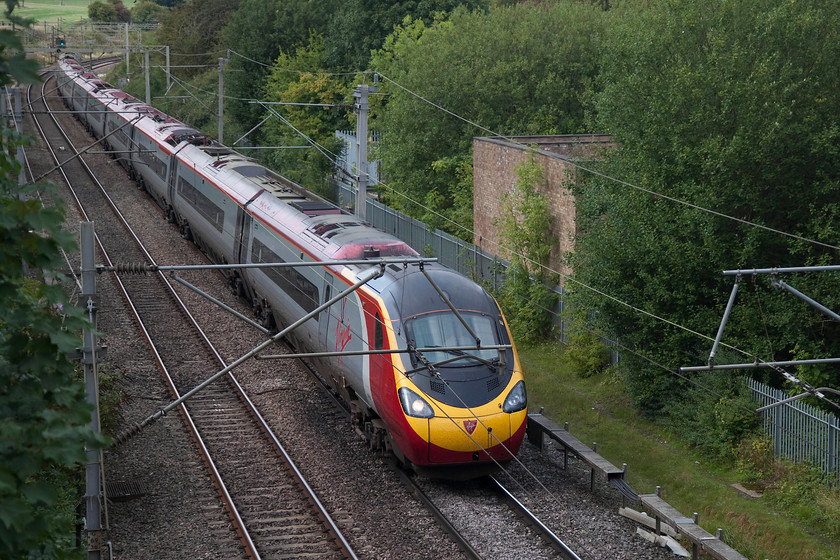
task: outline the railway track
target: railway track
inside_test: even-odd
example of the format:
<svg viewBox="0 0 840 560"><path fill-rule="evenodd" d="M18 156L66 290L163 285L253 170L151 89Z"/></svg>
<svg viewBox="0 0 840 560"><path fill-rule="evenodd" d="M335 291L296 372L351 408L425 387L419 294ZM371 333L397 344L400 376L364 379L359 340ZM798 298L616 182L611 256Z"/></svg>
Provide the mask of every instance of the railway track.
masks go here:
<svg viewBox="0 0 840 560"><path fill-rule="evenodd" d="M276 434L282 432L284 442L293 434L285 429L291 414L304 419L303 425L296 423L293 431L302 438L307 474L318 472L318 493L331 501L330 507L365 558L400 558L459 557L451 542L464 540L460 546L465 557L486 559L516 556L539 558L568 558L540 536L539 524L558 529L558 523L521 523L502 502L495 490L456 486L429 490L434 505L450 521L436 524L394 481L386 480L376 467L370 468L369 452L356 464L345 452L361 445L352 434L352 429L333 412L326 399L315 396L311 386L300 384L300 373L277 374L277 361L268 366L256 365L257 375L244 371L240 379ZM193 557L247 557L245 543L249 538L263 558L283 556L283 537L269 532L278 524L291 524L274 514L291 491L263 472L265 462L276 463L274 448L254 447L230 458L225 450L240 441L240 423L250 423L240 407L241 396L229 399L221 379L209 388L220 392L205 393L188 402L184 412L205 417L207 421L195 423L204 431L219 432L219 442L206 446L216 461L226 488L217 491L220 496L229 495L231 504L224 509L237 508L249 537L244 539L233 514L211 523L223 525L236 543L229 549L223 542L225 530L214 532L213 555L187 553ZM223 359L217 354L184 353L184 348L198 349L211 346L204 336L179 343L164 327L162 317L171 315L180 298L191 302L199 298L175 286L178 295L161 298L159 290L137 304L159 343L161 350L170 355L172 386L169 398L191 388L222 367ZM112 189L115 205L129 207L138 237L149 245L145 229L166 227L162 213L148 198L122 183L119 189ZM75 195L96 209L96 229L107 245L125 234L126 226L118 222L105 223L105 217L114 214L108 202L96 202L102 194ZM195 256L198 252L186 243L173 247L170 238L148 250L162 264L182 264L185 258L185 247ZM232 339L230 322L219 321L217 309L210 318L197 321L212 332L209 340ZM150 256L119 247L110 251L119 253L121 262L152 263ZM246 337L237 332L237 337L249 340L247 348L220 352L229 361L238 357L263 337L258 332ZM153 282L150 278L121 274L114 279L139 290ZM66 149L58 155L61 162L71 157L70 142L56 131L44 132ZM208 273L205 279L195 277L185 274L194 284L221 283L217 273ZM218 501L196 496L202 508L214 512L219 509ZM275 407L279 393L292 394L285 409ZM290 550L310 552L313 547L286 540ZM446 537L438 527L449 524L461 537ZM169 554L151 555L130 554L124 557L155 558ZM193 329L189 322L173 328L179 332ZM641 558L659 557L632 553L617 556ZM335 434L350 432L351 438L331 439ZM174 469L186 468L187 461L174 461ZM585 558L616 556L589 552ZM121 170L112 170L122 177L116 181L129 184ZM540 490L536 490L537 502L545 500ZM320 452L316 448L324 438L328 440ZM153 280L163 286L166 279L161 276ZM597 537L588 539L587 545L601 540ZM164 461L163 473L172 467ZM334 543L336 538L326 538L327 543ZM359 502L346 501L350 495ZM48 84L42 96L50 93ZM261 549L261 542L272 543ZM170 422L167 418L154 425ZM97 145L90 152L102 150Z"/></svg>
<svg viewBox="0 0 840 560"><path fill-rule="evenodd" d="M182 406L180 410L218 491L241 545L244 558L283 557L305 554L313 558L356 558L355 554L314 493L233 376L229 374L226 382L216 382ZM190 389L226 364L170 282L162 273L151 276L117 274L116 279L142 331L174 398ZM35 118L40 134L51 148L62 175L85 219L95 219L98 245L106 265L114 265L109 255L118 255L123 263L156 263L120 212L118 201L113 200L91 172L57 119L49 112L60 102L54 92L53 80L46 79L39 94L29 89L29 110ZM258 484L252 474L257 459L259 463Z"/></svg>
<svg viewBox="0 0 840 560"><path fill-rule="evenodd" d="M481 560L500 557L499 551L493 549L487 537L487 525L494 526L495 540L504 539L506 548L511 547L511 539L518 541L512 546L525 557L535 560L542 558L558 558L562 560L580 560L579 556L562 540L524 503L515 497L514 492L508 489L500 479L491 475L477 481L455 485L426 480L422 481L408 473L390 457L383 457L400 481L437 521L457 545L466 558L473 560ZM335 404L337 413L342 415L349 421L350 413L342 402L336 397L311 364L303 360L297 360ZM463 486L472 487L479 497L468 490L466 499L470 501L470 515L463 516L464 507L453 511L448 506L465 498Z"/></svg>

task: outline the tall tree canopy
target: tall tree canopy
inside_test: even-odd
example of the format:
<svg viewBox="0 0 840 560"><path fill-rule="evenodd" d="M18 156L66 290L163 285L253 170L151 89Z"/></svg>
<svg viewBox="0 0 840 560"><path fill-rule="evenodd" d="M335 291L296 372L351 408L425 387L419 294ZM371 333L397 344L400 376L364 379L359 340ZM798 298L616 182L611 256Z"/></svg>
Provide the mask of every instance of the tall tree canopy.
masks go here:
<svg viewBox="0 0 840 560"><path fill-rule="evenodd" d="M202 72L200 65L215 65L221 55L219 51L219 37L226 22L236 12L241 0L216 0L209 2L202 0L187 0L187 1L159 14L162 25L157 34L157 41L161 44L170 45L174 59L173 65L182 66L196 66L196 68L179 68L174 72L180 76L191 76ZM189 55L188 59L177 55Z"/></svg>
<svg viewBox="0 0 840 560"><path fill-rule="evenodd" d="M650 317L659 316L713 338L734 280L720 275L726 269L838 263L840 152L840 14L834 1L780 2L773 0L723 0L712 4L687 0L655 0L642 9L627 4L612 11L610 33L604 51L592 129L613 133L618 148L607 157L601 170L628 183L704 208L834 246L830 248L768 231L591 175L577 190L578 230L574 267L577 280L645 312L639 312L577 285L575 297L621 342L669 368L706 363L711 342ZM768 278L746 278L723 340L763 360L840 356L839 325L789 295L770 288ZM638 402L649 412L660 411L682 382L669 372L626 354L628 380ZM832 309L840 308L836 273L799 275L787 281ZM840 385L839 369L822 366L796 372L812 383ZM750 360L735 352L718 358L718 363Z"/></svg>
<svg viewBox="0 0 840 560"><path fill-rule="evenodd" d="M321 153L319 148L333 155L340 153L341 146L335 137L335 131L349 128L347 117L348 111L345 100L350 94L350 88L347 82L348 76L336 76L327 72L325 67L323 39L314 33L307 46L298 48L292 56L281 53L267 79L264 96L267 101L301 104L272 107L273 112L266 112L269 119L261 129L259 134L263 144L273 146L306 146L310 147L272 150L265 157L265 161L274 168L283 170L284 175L325 195L331 192L326 180L335 172L332 160ZM298 131L302 132L319 147L312 146ZM275 115L280 114L286 123Z"/></svg>
<svg viewBox="0 0 840 560"><path fill-rule="evenodd" d="M471 163L472 137L489 133L446 112L431 102L498 133L513 135L571 133L584 131L585 91L597 72L597 56L603 18L602 10L581 3L561 1L537 7L522 5L493 9L486 14L459 8L449 19L427 26L421 21L408 21L391 36L373 58L373 68L385 75L380 90L388 95L385 107L378 111L375 126L384 133L379 152L388 182L398 191L445 216L456 211L454 187L459 186L458 163ZM392 197L391 203L417 216L424 213L400 197ZM426 213L426 220L462 236L465 232Z"/></svg>
<svg viewBox="0 0 840 560"><path fill-rule="evenodd" d="M231 118L231 128L238 136L247 132L263 118L263 111L258 105L250 104L249 100L262 98L267 78L270 72L269 63L276 60L283 53L294 53L300 47L306 46L311 36L324 34L331 14L336 10L340 3L336 0L313 2L306 0L292 0L279 3L272 0L243 0L239 7L227 23L221 34L221 44L233 51L229 65L229 78L226 83L226 94L229 98L227 111Z"/></svg>
<svg viewBox="0 0 840 560"><path fill-rule="evenodd" d="M405 0L396 2L387 0L351 0L340 4L330 18L329 27L325 36L325 53L327 65L332 68L353 71L367 69L372 52L381 48L386 36L408 16L431 23L435 15L442 12L449 13L459 6L471 9L486 9L488 0Z"/></svg>

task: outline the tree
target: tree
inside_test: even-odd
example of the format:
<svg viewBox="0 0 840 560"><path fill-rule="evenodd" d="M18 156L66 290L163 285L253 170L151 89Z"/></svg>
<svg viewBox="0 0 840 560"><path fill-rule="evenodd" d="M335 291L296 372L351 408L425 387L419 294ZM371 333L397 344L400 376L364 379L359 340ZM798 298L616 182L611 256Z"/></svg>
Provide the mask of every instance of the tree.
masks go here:
<svg viewBox="0 0 840 560"><path fill-rule="evenodd" d="M586 288L576 288L574 297L596 317L602 329L646 357L624 354L629 387L644 411L657 414L679 399L683 381L647 360L672 368L706 362L711 342L652 317L660 317L711 337L716 333L733 280L719 274L724 269L837 263L840 206L836 195L840 179L840 71L838 67L840 15L831 0L780 3L768 0L725 0L711 5L683 0L666 0L621 6L611 11L611 30L603 54L592 129L613 133L618 148L607 157L599 171L642 188L746 221L828 243L829 248L751 226L591 175L576 189L578 228L573 265L577 280L628 305L624 305ZM742 291L723 340L765 360L840 356L840 328L794 298L768 288L766 280L758 279ZM830 308L840 308L835 274L798 276L790 282ZM840 385L840 371L816 368L798 373L813 383Z"/></svg>
<svg viewBox="0 0 840 560"><path fill-rule="evenodd" d="M385 106L375 111L372 125L384 134L379 153L388 185L406 197L392 196L390 203L415 216L423 215L422 205L451 218L455 210L453 186L458 185L457 166L435 164L456 157L471 160L472 137L494 133L517 135L582 132L584 124L586 85L596 78L598 43L603 12L578 2L563 1L539 6L523 5L493 9L487 14L458 9L448 19L428 25L420 20L406 20L386 41L373 58L372 67L384 75L380 89L387 96ZM448 221L445 229L464 237L465 232ZM452 113L481 124L481 128L455 117Z"/></svg>
<svg viewBox="0 0 840 560"><path fill-rule="evenodd" d="M0 433L4 434L0 440L0 557L12 559L37 558L66 558L74 545L72 507L69 514L57 506L65 495L73 492L74 484L70 469L85 461L84 445L99 445L86 425L90 420L91 408L85 401L84 388L75 375L75 366L67 357L80 343L78 332L87 324L80 309L72 307L60 285L30 279L26 271L37 271L56 278L55 270L63 265L62 251L73 247L71 235L59 229L64 217L60 204L47 208L36 195L35 186L17 187L19 164L8 155L28 140L14 131L5 130L1 140L0 161L0 294L4 303L0 308ZM25 58L24 49L17 35L7 29L0 32L0 84L38 82L37 63ZM10 13L18 2L9 0L6 18L24 27L25 22Z"/></svg>
<svg viewBox="0 0 840 560"><path fill-rule="evenodd" d="M313 2L306 0L292 0L279 3L272 0L243 0L236 11L231 16L221 34L221 43L232 50L228 78L225 85L229 101L225 111L230 115L232 134L242 135L259 123L263 116L262 108L248 101L260 97L270 70L266 65L266 61L276 60L281 53L293 53L300 47L305 46L313 34L323 35L330 17L340 3L336 0Z"/></svg>
<svg viewBox="0 0 840 560"><path fill-rule="evenodd" d="M116 8L113 3L96 0L88 5L88 16L92 21L105 22L115 22L119 21Z"/></svg>
<svg viewBox="0 0 840 560"><path fill-rule="evenodd" d="M200 65L216 66L221 54L218 50L219 36L229 18L236 12L241 0L221 0L210 2L199 0L189 0L161 14L161 27L157 33L157 42L171 46L172 56L179 60L183 60L177 55L188 55L186 65L198 67L177 70L177 75L191 77L206 72ZM180 61L172 64L185 64Z"/></svg>
<svg viewBox="0 0 840 560"><path fill-rule="evenodd" d="M265 145L280 146L308 146L309 142L293 129L303 132L310 139L333 154L339 153L342 144L335 138L335 130L348 128L346 99L351 95L347 79L316 71L324 67L323 39L314 33L306 47L299 47L292 56L281 52L267 79L264 96L268 102L278 101L288 103L313 104L309 106L303 105L279 106L272 108L287 120L288 124L273 116L266 122L258 136ZM275 150L266 156L266 162L284 175L326 195L328 191L325 179L331 176L334 171L334 163L314 147L303 149L296 148Z"/></svg>
<svg viewBox="0 0 840 560"><path fill-rule="evenodd" d="M127 8L125 6L121 0L107 0L114 6L117 18L117 21L126 23L131 22L131 11Z"/></svg>
<svg viewBox="0 0 840 560"><path fill-rule="evenodd" d="M139 0L131 9L131 18L133 22L142 24L143 23L158 23L165 13L166 13L167 9L159 4L149 0Z"/></svg>
<svg viewBox="0 0 840 560"><path fill-rule="evenodd" d="M382 0L352 0L339 4L330 18L329 24L325 37L325 53L327 67L336 70L354 71L367 69L373 51L381 48L386 37L408 16L414 19L420 19L429 25L433 20L436 13L448 13L461 5L471 10L484 10L487 6L486 0L412 0L395 2Z"/></svg>
<svg viewBox="0 0 840 560"><path fill-rule="evenodd" d="M504 284L498 296L516 340L526 343L543 339L550 333L552 310L557 298L556 294L546 286L556 285L558 278L555 273L549 273L547 267L551 250L556 241L551 235L551 214L548 207L548 200L540 190L545 187L544 171L536 155L532 154L529 159L514 167L517 179L514 191L502 195L502 213L494 222L499 229L503 240L504 256L510 260L510 266L506 271Z"/></svg>

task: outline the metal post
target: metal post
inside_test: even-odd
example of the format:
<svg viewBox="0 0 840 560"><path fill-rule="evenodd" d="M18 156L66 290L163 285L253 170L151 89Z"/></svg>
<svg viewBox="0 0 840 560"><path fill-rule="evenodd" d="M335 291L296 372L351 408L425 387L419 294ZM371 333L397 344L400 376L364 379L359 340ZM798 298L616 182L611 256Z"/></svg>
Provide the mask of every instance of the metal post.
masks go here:
<svg viewBox="0 0 840 560"><path fill-rule="evenodd" d="M21 89L15 86L12 90L14 97L14 118L15 128L18 133L22 133L22 106ZM24 151L22 146L18 146L17 149L16 159L20 166L18 180L18 184L23 185L27 183L24 163Z"/></svg>
<svg viewBox="0 0 840 560"><path fill-rule="evenodd" d="M710 366L713 365L714 359L724 331L724 329L730 315L739 287L739 282L736 280L731 292L728 302L711 351L707 362Z"/></svg>
<svg viewBox="0 0 840 560"><path fill-rule="evenodd" d="M367 145L368 137L369 93L377 91L377 86L357 85L353 94L357 100L355 104L355 111L357 115L356 140L357 149L356 154L356 185L357 189L355 201L355 212L358 217L364 220L366 216L366 207L368 179Z"/></svg>
<svg viewBox="0 0 840 560"><path fill-rule="evenodd" d="M126 70L126 75L130 74L129 63L129 52L130 54L129 45L129 25L126 21L125 26L125 48Z"/></svg>
<svg viewBox="0 0 840 560"><path fill-rule="evenodd" d="M697 542L692 543L692 560L699 560L699 546ZM699 516L697 512L694 512L693 517L693 521L695 525L698 524Z"/></svg>
<svg viewBox="0 0 840 560"><path fill-rule="evenodd" d="M150 57L148 49L144 54L145 72L145 95L146 93L145 101L147 105L151 105L150 82Z"/></svg>
<svg viewBox="0 0 840 560"><path fill-rule="evenodd" d="M828 415L828 458L829 462L826 471L830 472L833 471L838 474L840 474L840 461L837 456L838 427L837 418L833 415Z"/></svg>
<svg viewBox="0 0 840 560"><path fill-rule="evenodd" d="M223 96L223 64L226 59L221 57L218 59L219 63L219 68L218 87L219 91L218 98L218 139L219 143L223 144L223 113L224 109Z"/></svg>
<svg viewBox="0 0 840 560"><path fill-rule="evenodd" d="M165 49L166 81L166 91L168 92L171 87L170 64L170 47L166 44Z"/></svg>
<svg viewBox="0 0 840 560"><path fill-rule="evenodd" d="M97 434L100 429L98 403L98 373L96 365L96 306L94 226L93 222L81 222L82 288L81 300L85 302L91 324L84 332L82 360L83 364L87 402L94 407L88 427ZM99 560L102 546L101 523L101 450L86 449L86 489L85 493L86 531L88 535L87 560Z"/></svg>
<svg viewBox="0 0 840 560"><path fill-rule="evenodd" d="M835 320L840 321L840 314L834 312L791 286L783 281L777 279L773 281L773 286L788 292Z"/></svg>

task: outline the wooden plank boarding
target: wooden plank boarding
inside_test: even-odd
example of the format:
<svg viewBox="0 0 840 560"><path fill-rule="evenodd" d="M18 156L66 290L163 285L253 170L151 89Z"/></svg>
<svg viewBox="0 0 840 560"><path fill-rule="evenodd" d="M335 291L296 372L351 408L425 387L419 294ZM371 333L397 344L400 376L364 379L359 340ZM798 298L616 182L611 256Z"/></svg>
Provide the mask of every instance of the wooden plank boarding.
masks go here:
<svg viewBox="0 0 840 560"><path fill-rule="evenodd" d="M543 440L543 434L562 445L565 453L570 450L578 457L589 465L593 472L597 471L601 473L608 479L624 477L624 470L617 467L601 456L591 448L570 434L567 429L561 428L554 422L541 414L529 414L527 432L529 440L541 449Z"/></svg>
<svg viewBox="0 0 840 560"><path fill-rule="evenodd" d="M697 558L701 549L705 552L720 560L746 560L748 559L715 536L710 534L697 524L693 518L686 517L656 494L640 495L643 506L649 510L657 517L657 533L659 521L663 521L672 527L679 533L692 542L692 558Z"/></svg>
<svg viewBox="0 0 840 560"><path fill-rule="evenodd" d="M655 528L657 536L662 533L662 520L676 532L692 542L692 558L696 560L701 550L719 560L747 560L747 558L729 546L718 537L710 534L697 524L695 519L686 517L659 496L657 486L657 494L637 496L632 492L634 499L640 499L643 506L655 515ZM564 467L567 467L567 455L569 450L590 466L591 473L590 490L594 489L595 471L602 473L616 487L626 486L626 470L618 468L602 457L593 449L587 446L568 432L568 422L563 429L554 422L540 413L529 414L526 430L529 441L540 449L543 449L544 435L562 445L564 454Z"/></svg>

